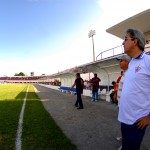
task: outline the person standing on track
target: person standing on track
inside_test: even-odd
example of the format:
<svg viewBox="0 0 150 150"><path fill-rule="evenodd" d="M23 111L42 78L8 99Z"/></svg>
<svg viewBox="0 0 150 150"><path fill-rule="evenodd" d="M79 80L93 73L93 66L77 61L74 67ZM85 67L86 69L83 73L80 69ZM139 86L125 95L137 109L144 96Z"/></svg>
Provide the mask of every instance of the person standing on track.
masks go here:
<svg viewBox="0 0 150 150"><path fill-rule="evenodd" d="M83 79L80 77L80 73L77 73L76 76L75 82L74 83L70 89L71 90L67 90L70 92L74 86L76 86L77 98L75 105L75 107L78 107L77 109L83 109L83 106L81 94L83 93L83 89L84 83ZM78 106L79 104L79 107Z"/></svg>
<svg viewBox="0 0 150 150"><path fill-rule="evenodd" d="M97 74L95 73L93 78L91 79L90 83L92 83L92 101L96 101L97 103L98 99L98 93L99 87L99 83L101 80L98 76L97 78Z"/></svg>
<svg viewBox="0 0 150 150"><path fill-rule="evenodd" d="M145 45L145 38L143 34L143 33L138 30L134 29L127 29L123 44L125 53L132 57L127 70L124 77L124 81L122 90L120 98L120 102L118 119L121 123L121 129L123 141L122 142L122 149L125 150L140 150L141 145L145 132L146 128L150 123L150 69L150 55L145 53L144 51Z"/></svg>

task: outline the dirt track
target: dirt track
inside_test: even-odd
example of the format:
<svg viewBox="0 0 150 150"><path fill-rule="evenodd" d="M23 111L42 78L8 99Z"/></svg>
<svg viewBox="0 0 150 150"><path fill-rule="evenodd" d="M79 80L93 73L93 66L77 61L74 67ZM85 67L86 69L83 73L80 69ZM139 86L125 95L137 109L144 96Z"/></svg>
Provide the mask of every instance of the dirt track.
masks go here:
<svg viewBox="0 0 150 150"><path fill-rule="evenodd" d="M83 97L84 110L77 110L74 106L75 101L76 99L76 95L72 95L63 93L61 93L58 91L54 90L38 85L34 85L38 92L37 93L41 99L43 104L45 108L50 114L54 119L58 125L71 140L77 146L78 150L117 150L120 145L120 141L119 143L115 138L120 135L120 124L117 120L117 116L118 110L117 106L108 102L101 100L97 102L92 102L90 98L91 97ZM148 127L142 145L142 149L140 150L150 150L150 127Z"/></svg>

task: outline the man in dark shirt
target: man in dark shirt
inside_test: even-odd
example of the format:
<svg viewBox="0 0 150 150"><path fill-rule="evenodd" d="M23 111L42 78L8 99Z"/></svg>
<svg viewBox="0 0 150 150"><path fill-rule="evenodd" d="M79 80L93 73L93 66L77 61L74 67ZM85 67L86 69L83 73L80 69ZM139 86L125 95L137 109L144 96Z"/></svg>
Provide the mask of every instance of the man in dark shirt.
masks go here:
<svg viewBox="0 0 150 150"><path fill-rule="evenodd" d="M80 77L80 73L77 73L76 75L76 79L74 83L70 89L69 91L76 85L77 96L77 100L76 101L75 106L79 108L78 109L83 109L83 105L81 95L83 92L83 84L84 86L83 82L84 83L82 78ZM78 106L79 103L79 107Z"/></svg>
<svg viewBox="0 0 150 150"><path fill-rule="evenodd" d="M98 93L99 87L99 83L101 80L102 79L98 78L96 73L95 73L93 78L91 79L90 83L92 83L92 101L97 101L98 99Z"/></svg>

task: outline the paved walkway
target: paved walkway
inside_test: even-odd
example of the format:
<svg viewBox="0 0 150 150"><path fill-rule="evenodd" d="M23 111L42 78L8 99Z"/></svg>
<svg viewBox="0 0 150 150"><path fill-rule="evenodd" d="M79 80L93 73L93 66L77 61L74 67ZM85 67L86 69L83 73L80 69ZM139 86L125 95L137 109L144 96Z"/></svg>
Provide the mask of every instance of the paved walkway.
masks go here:
<svg viewBox="0 0 150 150"><path fill-rule="evenodd" d="M119 143L115 138L120 135L120 124L117 120L117 116L118 110L117 106L108 102L101 100L97 102L92 102L90 98L91 97L83 97L84 110L77 110L74 106L75 101L76 99L76 95L65 94L55 90L40 86L41 85L34 85L37 90L37 93L41 99L42 102L45 108L50 114L56 122L60 128L61 128L68 138L70 138L75 145L76 145L78 150L117 150L120 145L120 141ZM147 130L142 145L142 149L140 150L150 150L150 128L149 126Z"/></svg>

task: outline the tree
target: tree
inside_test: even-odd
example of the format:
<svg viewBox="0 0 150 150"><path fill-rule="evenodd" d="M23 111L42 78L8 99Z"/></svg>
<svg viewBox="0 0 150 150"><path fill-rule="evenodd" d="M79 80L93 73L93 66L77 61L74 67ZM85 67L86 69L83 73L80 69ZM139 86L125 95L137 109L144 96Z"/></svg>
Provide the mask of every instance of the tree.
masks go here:
<svg viewBox="0 0 150 150"><path fill-rule="evenodd" d="M15 76L24 76L26 75L22 72L18 73L15 73L14 77Z"/></svg>

